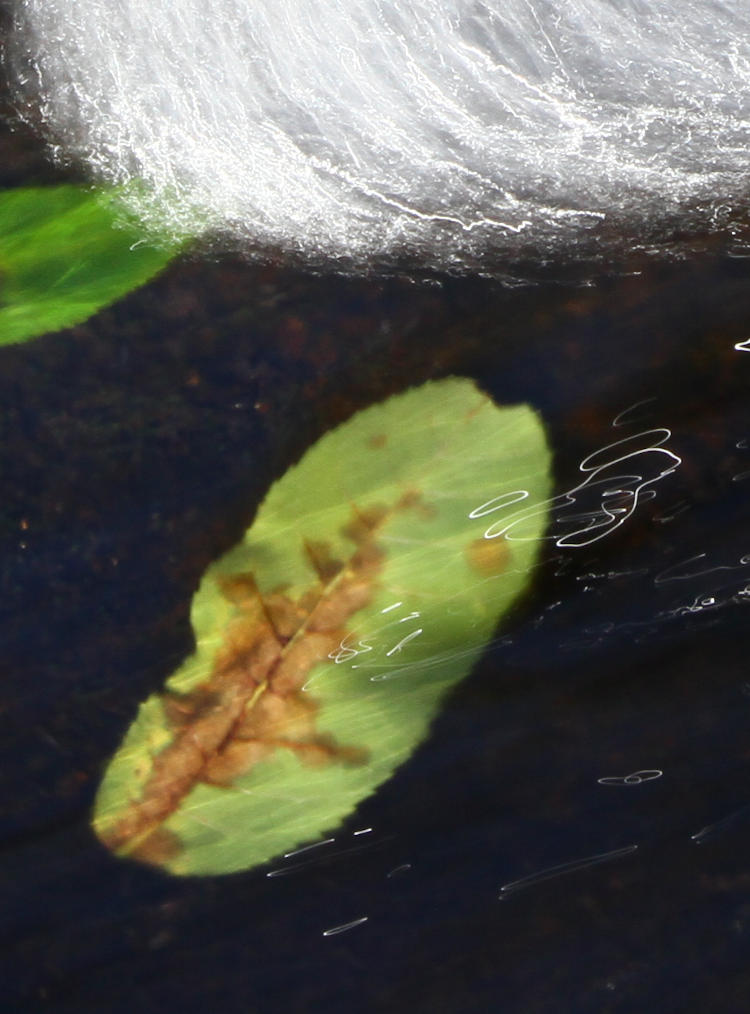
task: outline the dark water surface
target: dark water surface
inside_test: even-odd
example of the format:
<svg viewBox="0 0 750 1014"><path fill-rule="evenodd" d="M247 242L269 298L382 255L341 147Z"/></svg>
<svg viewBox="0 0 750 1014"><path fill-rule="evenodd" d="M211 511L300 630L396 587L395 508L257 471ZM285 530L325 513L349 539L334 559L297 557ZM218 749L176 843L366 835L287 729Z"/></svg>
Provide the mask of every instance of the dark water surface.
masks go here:
<svg viewBox="0 0 750 1014"><path fill-rule="evenodd" d="M750 337L750 260L733 257L716 242L668 264L635 258L606 277L565 279L563 266L550 267L534 286L511 288L480 279L347 279L218 259L177 262L157 281L79 327L0 352L0 590L0 824L2 867L0 978L5 1009L16 1011L228 1011L242 1014L315 1011L556 1012L746 1011L750 1002L750 677L747 670L750 587L750 353L734 347ZM566 545L603 499L578 493L560 503L534 587L469 679L455 692L415 757L320 848L258 870L227 877L179 880L109 856L89 832L88 817L100 775L145 695L158 688L192 646L187 610L205 565L240 538L269 484L327 428L383 395L450 372L473 376L502 403L529 401L542 413L555 451L556 493L575 491L586 475L579 466L616 460L615 442L631 437L627 489L651 478L630 518L591 545ZM4 186L52 176L31 140L5 134ZM661 479L658 446L680 464Z"/></svg>

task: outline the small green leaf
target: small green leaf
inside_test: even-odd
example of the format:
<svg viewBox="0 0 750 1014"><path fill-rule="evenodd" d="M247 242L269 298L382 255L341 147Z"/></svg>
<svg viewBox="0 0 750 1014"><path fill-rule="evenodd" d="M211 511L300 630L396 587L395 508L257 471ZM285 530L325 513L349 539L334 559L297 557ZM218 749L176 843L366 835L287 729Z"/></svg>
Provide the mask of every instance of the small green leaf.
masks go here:
<svg viewBox="0 0 750 1014"><path fill-rule="evenodd" d="M550 484L550 459L542 424L529 406L499 408L469 381L455 378L427 384L365 410L321 439L270 491L243 542L209 568L192 603L196 652L142 708L104 776L95 806L94 829L111 850L183 874L219 874L253 867L333 829L404 762L424 737L446 691L469 672L503 615L527 585L545 527ZM489 522L479 507L520 489L529 508L509 539L485 537Z"/></svg>
<svg viewBox="0 0 750 1014"><path fill-rule="evenodd" d="M0 193L0 346L75 325L144 283L161 270L178 251L174 243L159 247L146 243L135 227L127 223L116 191L94 190L68 184L60 186L9 190Z"/></svg>

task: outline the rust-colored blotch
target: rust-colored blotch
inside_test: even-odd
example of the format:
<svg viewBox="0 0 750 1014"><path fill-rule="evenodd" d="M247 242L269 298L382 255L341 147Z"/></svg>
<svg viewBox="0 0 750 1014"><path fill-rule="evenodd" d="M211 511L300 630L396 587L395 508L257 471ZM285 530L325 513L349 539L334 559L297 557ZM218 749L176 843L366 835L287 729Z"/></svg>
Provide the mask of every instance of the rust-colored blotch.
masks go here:
<svg viewBox="0 0 750 1014"><path fill-rule="evenodd" d="M485 577L496 576L506 571L509 565L511 556L511 550L507 540L502 535L495 538L489 539L482 537L473 541L466 546L465 553L468 564L475 571Z"/></svg>
<svg viewBox="0 0 750 1014"><path fill-rule="evenodd" d="M146 862L161 863L177 856L181 843L163 824L200 782L227 787L278 749L294 751L301 763L315 766L329 763L364 764L369 752L355 745L343 744L316 728L318 704L302 690L311 670L340 645L352 617L369 603L385 556L376 539L379 528L390 512L386 506L372 505L362 508L352 505L352 516L340 532L355 543L346 562L334 559L326 542L305 541L302 546L318 579L296 600L277 590L264 597L250 571L218 576L220 593L236 608L213 659L213 669L208 679L185 694L168 691L162 695L164 716L173 733L172 741L156 755L139 799L128 801L101 837L113 851L128 850ZM404 507L400 501L391 510Z"/></svg>

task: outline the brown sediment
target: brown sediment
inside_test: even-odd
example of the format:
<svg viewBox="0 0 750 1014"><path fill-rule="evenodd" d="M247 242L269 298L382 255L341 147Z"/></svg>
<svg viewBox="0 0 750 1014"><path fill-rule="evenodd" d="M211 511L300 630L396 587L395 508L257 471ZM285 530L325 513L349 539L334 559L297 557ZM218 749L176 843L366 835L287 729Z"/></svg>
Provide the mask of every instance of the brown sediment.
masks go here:
<svg viewBox="0 0 750 1014"><path fill-rule="evenodd" d="M343 745L316 730L318 705L303 688L313 667L330 656L348 633L346 626L351 617L369 603L385 557L376 540L377 531L390 512L380 505L364 509L352 508L352 518L341 530L355 545L347 563L334 559L327 543L307 542L303 546L319 581L295 601L281 589L263 597L251 572L219 577L220 592L237 608L227 628L208 680L188 693L165 692L162 696L165 717L175 733L172 742L157 754L140 798L128 804L100 835L106 846L154 863L167 861L179 853L179 840L162 825L198 783L228 786L278 749L291 750L302 763L313 765L330 763L359 764L366 762L367 752L355 746ZM421 505L420 498L412 492L398 500L397 511Z"/></svg>

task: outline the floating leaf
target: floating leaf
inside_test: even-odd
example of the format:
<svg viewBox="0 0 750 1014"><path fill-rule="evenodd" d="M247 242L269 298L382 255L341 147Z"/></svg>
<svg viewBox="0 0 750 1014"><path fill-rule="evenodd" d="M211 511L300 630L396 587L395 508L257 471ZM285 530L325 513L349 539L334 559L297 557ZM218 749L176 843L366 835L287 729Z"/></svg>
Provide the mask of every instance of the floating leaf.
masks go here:
<svg viewBox="0 0 750 1014"><path fill-rule="evenodd" d="M146 244L134 227L126 223L115 191L102 191L69 184L52 187L14 189L0 193L0 344L8 344L77 324L147 281L166 265L178 250L174 244L162 247Z"/></svg>
<svg viewBox="0 0 750 1014"><path fill-rule="evenodd" d="M427 384L363 411L319 441L270 491L244 541L209 568L191 606L197 650L143 706L104 776L95 807L94 830L111 850L184 874L215 874L250 868L331 830L396 770L424 738L444 693L468 672L501 618L527 585L546 522L545 509L530 511L511 539L484 537L487 522L476 509L501 494L521 489L542 506L549 496L549 455L541 423L530 407L499 408L469 381L455 378Z"/></svg>

